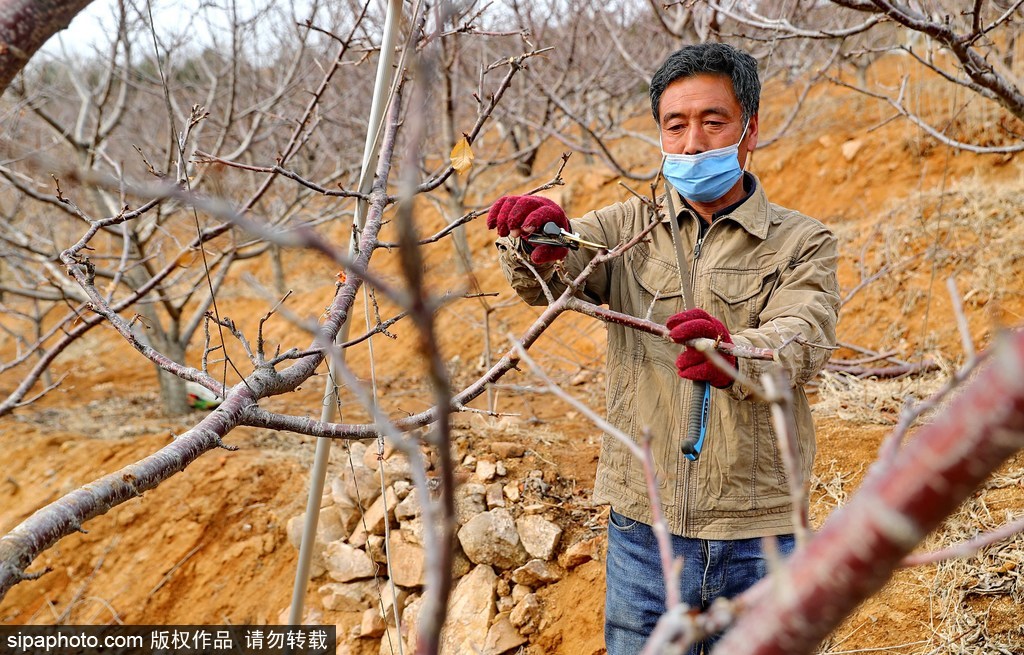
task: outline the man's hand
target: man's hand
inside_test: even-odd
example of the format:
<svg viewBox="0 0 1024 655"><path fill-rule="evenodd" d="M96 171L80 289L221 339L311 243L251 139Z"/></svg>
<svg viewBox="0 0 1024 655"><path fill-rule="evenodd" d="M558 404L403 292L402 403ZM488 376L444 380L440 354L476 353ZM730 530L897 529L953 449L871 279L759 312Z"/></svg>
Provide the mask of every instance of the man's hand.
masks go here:
<svg viewBox="0 0 1024 655"><path fill-rule="evenodd" d="M670 337L674 342L683 344L687 341L699 338L706 338L728 343L733 343L728 330L723 323L700 308L678 313L670 317L666 324L670 331ZM700 350L687 347L676 360L677 371L680 377L695 381L705 381L718 388L725 388L732 384L733 380L729 375L715 367ZM719 353L734 369L738 363L735 356Z"/></svg>
<svg viewBox="0 0 1024 655"><path fill-rule="evenodd" d="M504 237L508 236L525 238L542 227L546 222L553 222L565 230L570 230L570 223L561 207L551 200L538 196L505 196L498 199L490 209L487 220L488 229L496 229L499 236ZM549 245L535 245L531 252L531 258L534 263L539 264L563 259L568 253L568 248Z"/></svg>

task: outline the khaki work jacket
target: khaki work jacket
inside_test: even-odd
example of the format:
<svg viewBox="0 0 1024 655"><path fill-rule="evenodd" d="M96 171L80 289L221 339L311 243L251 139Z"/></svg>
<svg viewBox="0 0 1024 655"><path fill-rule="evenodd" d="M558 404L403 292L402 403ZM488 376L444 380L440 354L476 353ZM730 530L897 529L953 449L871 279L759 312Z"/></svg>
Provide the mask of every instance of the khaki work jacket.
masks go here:
<svg viewBox="0 0 1024 655"><path fill-rule="evenodd" d="M680 443L686 432L686 412L696 385L678 377L674 363L683 346L624 326L607 323L607 418L620 430L637 442L650 430L663 513L673 534L704 539L741 539L793 532L787 477L767 403L752 400L750 389L737 382L727 389L712 389L707 434L700 457L692 462L681 453ZM739 371L749 380L758 381L767 367L780 365L793 385L793 416L803 476L808 480L815 452L814 426L803 385L822 369L831 351L823 347L835 346L837 316L840 304L836 272L837 248L835 236L820 221L769 203L759 181L754 192L737 210L712 222L699 242L699 219L678 199L680 231L696 304L724 322L736 344L777 350L777 363L740 358ZM601 265L588 279L582 296L616 311L664 324L671 315L684 309L675 249L666 216L647 238L618 258ZM595 500L608 503L625 517L651 524L652 515L641 464L619 440L604 434L595 486ZM637 198L588 213L571 225L584 239L612 246L630 239L648 225L652 214ZM498 239L501 266L512 287L528 304L547 304L540 281L523 262L517 239ZM533 266L557 297L566 287L552 264ZM578 274L594 254L583 249L570 253L563 263L570 277Z"/></svg>

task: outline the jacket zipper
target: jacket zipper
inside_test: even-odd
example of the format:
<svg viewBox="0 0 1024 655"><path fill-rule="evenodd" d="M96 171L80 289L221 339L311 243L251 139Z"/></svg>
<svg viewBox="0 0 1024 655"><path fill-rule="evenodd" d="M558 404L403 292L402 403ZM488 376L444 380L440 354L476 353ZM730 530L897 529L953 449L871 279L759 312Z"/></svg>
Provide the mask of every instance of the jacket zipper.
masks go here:
<svg viewBox="0 0 1024 655"><path fill-rule="evenodd" d="M689 532L690 516L690 500L696 493L697 484L696 475L696 469L700 464L700 459L691 462L684 457L680 457L688 463L685 470L684 485L685 491L682 506L682 524L684 532ZM691 293L696 302L696 286L698 262L704 243L713 224L708 225L703 231L698 223L698 234L694 248L690 275ZM712 400L709 396L706 418L711 416ZM694 216L697 221L703 221L702 217ZM694 392L691 384L690 394Z"/></svg>

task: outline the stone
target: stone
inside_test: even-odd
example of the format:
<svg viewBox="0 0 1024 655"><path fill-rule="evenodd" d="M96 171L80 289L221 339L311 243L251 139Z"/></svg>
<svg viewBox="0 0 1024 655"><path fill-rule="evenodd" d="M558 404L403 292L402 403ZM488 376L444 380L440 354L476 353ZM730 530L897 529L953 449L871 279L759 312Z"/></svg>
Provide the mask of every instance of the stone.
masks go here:
<svg viewBox="0 0 1024 655"><path fill-rule="evenodd" d="M486 505L485 501L486 489L482 484L474 483L467 483L459 486L456 490L455 497L456 521L459 526L463 525L475 516L486 511Z"/></svg>
<svg viewBox="0 0 1024 655"><path fill-rule="evenodd" d="M401 614L401 627L402 633L409 648L407 652L411 653L415 652L417 641L416 637L418 616L424 600L419 595L413 594L408 599L404 609Z"/></svg>
<svg viewBox="0 0 1024 655"><path fill-rule="evenodd" d="M488 631L483 651L483 655L501 655L519 647L528 641L512 624L507 613L497 615Z"/></svg>
<svg viewBox="0 0 1024 655"><path fill-rule="evenodd" d="M343 522L339 507L332 505L333 506L322 508L319 513L319 517L317 527L318 536L326 543L346 538L349 533Z"/></svg>
<svg viewBox="0 0 1024 655"><path fill-rule="evenodd" d="M502 507L476 515L459 530L458 539L470 561L475 564L492 565L502 569L511 569L522 565L530 558L521 541L510 512Z"/></svg>
<svg viewBox="0 0 1024 655"><path fill-rule="evenodd" d="M513 626L519 629L519 632L524 635L528 635L537 631L542 614L542 608L539 599L536 594L530 593L525 596L515 607L510 613L509 619Z"/></svg>
<svg viewBox="0 0 1024 655"><path fill-rule="evenodd" d="M317 532L310 561L309 579L315 579L325 574L327 570L324 555L324 550L328 541L324 539L324 525L318 522ZM289 519L286 526L288 540L296 549L300 549L305 517L305 512Z"/></svg>
<svg viewBox="0 0 1024 655"><path fill-rule="evenodd" d="M488 482L492 481L496 474L496 464L488 460L481 460L477 462L475 471L477 476L481 481Z"/></svg>
<svg viewBox="0 0 1024 655"><path fill-rule="evenodd" d="M487 484L485 497L486 503L488 509L493 509L497 507L505 507L505 498L501 483Z"/></svg>
<svg viewBox="0 0 1024 655"><path fill-rule="evenodd" d="M378 638L383 635L387 627L379 609L375 608L369 608L364 611L362 616L360 628L360 637L365 638Z"/></svg>
<svg viewBox="0 0 1024 655"><path fill-rule="evenodd" d="M524 585L519 584L515 584L512 588L511 598L514 604L518 604L526 596L532 593L532 589Z"/></svg>
<svg viewBox="0 0 1024 655"><path fill-rule="evenodd" d="M352 505L353 501L348 495L345 489L344 479L340 476L333 476L328 483L332 498L335 504L345 504Z"/></svg>
<svg viewBox="0 0 1024 655"><path fill-rule="evenodd" d="M456 548L452 563L452 579L456 580L468 574L474 565L460 548Z"/></svg>
<svg viewBox="0 0 1024 655"><path fill-rule="evenodd" d="M547 520L540 516L531 515L523 517L516 521L516 527L524 548L532 557L546 561L552 558L556 549L563 530L556 524Z"/></svg>
<svg viewBox="0 0 1024 655"><path fill-rule="evenodd" d="M510 501L513 503L517 503L521 497L521 492L518 483L514 482L510 482L503 487L503 491L506 497Z"/></svg>
<svg viewBox="0 0 1024 655"><path fill-rule="evenodd" d="M395 625L395 615L394 608L397 604L398 611L398 615L401 616L405 604L409 596L409 592L396 584L392 594L392 587L389 581L385 579L381 585L381 605L385 620L390 625Z"/></svg>
<svg viewBox="0 0 1024 655"><path fill-rule="evenodd" d="M330 583L323 585L318 589L323 607L328 610L354 612L363 610L374 605L377 597L376 583L372 580L361 580L356 582L344 583Z"/></svg>
<svg viewBox="0 0 1024 655"><path fill-rule="evenodd" d="M301 624L307 626L322 625L324 622L322 612L314 607L307 607L305 610L301 619ZM291 607L287 606L278 613L277 625L289 625Z"/></svg>
<svg viewBox="0 0 1024 655"><path fill-rule="evenodd" d="M488 443L489 450L500 459L506 459L512 457L522 457L525 453L526 448L522 443L516 442L496 441L492 441Z"/></svg>
<svg viewBox="0 0 1024 655"><path fill-rule="evenodd" d="M408 481L412 476L412 470L408 458L402 453L395 453L378 463L380 464L377 471L376 476L379 483L383 476L385 485L392 485L398 481Z"/></svg>
<svg viewBox="0 0 1024 655"><path fill-rule="evenodd" d="M347 639L344 634L338 634L337 645L335 655L369 655L369 651L366 650L366 645L361 643L357 634L349 635ZM355 626L357 631L360 626Z"/></svg>
<svg viewBox="0 0 1024 655"><path fill-rule="evenodd" d="M403 520L399 526L405 536L407 541L421 546L425 545L425 532L424 523L422 517Z"/></svg>
<svg viewBox="0 0 1024 655"><path fill-rule="evenodd" d="M503 613L507 614L514 608L515 604L510 596L499 596L496 605L496 609L499 614Z"/></svg>
<svg viewBox="0 0 1024 655"><path fill-rule="evenodd" d="M367 444L361 460L364 466L372 470L377 470L382 459L386 459L392 456L396 450L394 446L389 442L385 440L382 447L375 439ZM383 454L380 453L383 449Z"/></svg>
<svg viewBox="0 0 1024 655"><path fill-rule="evenodd" d="M495 587L497 576L489 565L479 565L459 581L452 593L449 605L448 618L442 631L440 655L462 655L479 652L483 650L490 625L495 613Z"/></svg>
<svg viewBox="0 0 1024 655"><path fill-rule="evenodd" d="M503 460L499 460L496 464L496 475L499 477L503 477L507 475L507 468Z"/></svg>
<svg viewBox="0 0 1024 655"><path fill-rule="evenodd" d="M397 496L392 489L388 488L384 495L378 497L366 512L349 537L348 542L356 546L361 546L365 544L369 535L380 535L384 533L385 522L392 514L398 503Z"/></svg>
<svg viewBox="0 0 1024 655"><path fill-rule="evenodd" d="M418 491L414 488L395 506L395 517L399 522L409 519L421 516L422 512L422 506L420 502Z"/></svg>
<svg viewBox="0 0 1024 655"><path fill-rule="evenodd" d="M286 532L288 541L295 549L299 549L301 545L301 538L303 529L304 517L304 513L291 517L286 524Z"/></svg>
<svg viewBox="0 0 1024 655"><path fill-rule="evenodd" d="M510 595L511 591L511 587L508 581L500 577L496 585L496 593L500 596L506 596Z"/></svg>
<svg viewBox="0 0 1024 655"><path fill-rule="evenodd" d="M324 553L325 564L330 577L339 582L348 582L373 577L375 565L366 552L349 544L342 540L337 540L327 544Z"/></svg>
<svg viewBox="0 0 1024 655"><path fill-rule="evenodd" d="M524 585L533 589L535 589L557 581L562 578L562 573L560 569L552 563L538 559L532 559L524 565L513 571L512 576L513 581L520 585Z"/></svg>
<svg viewBox="0 0 1024 655"><path fill-rule="evenodd" d="M379 651L379 655L394 655L399 652L398 642L401 638L398 629L393 626L388 626L384 634L381 639ZM403 645L401 650L404 654L413 652L407 647Z"/></svg>
<svg viewBox="0 0 1024 655"><path fill-rule="evenodd" d="M369 506L381 493L380 484L376 476L376 472L354 460L352 466L344 465L340 476L342 480L344 494L348 497L353 505Z"/></svg>
<svg viewBox="0 0 1024 655"><path fill-rule="evenodd" d="M407 496L415 487L413 483L408 480L400 479L402 480L396 480L392 485L396 494L400 500L404 500Z"/></svg>
<svg viewBox="0 0 1024 655"><path fill-rule="evenodd" d="M841 151L842 155L847 162L852 162L862 147L864 142L860 139L851 139L844 142L841 146Z"/></svg>
<svg viewBox="0 0 1024 655"><path fill-rule="evenodd" d="M344 489L344 483L341 478L336 477L331 480L331 497L333 501L330 507L336 514L343 529L344 536L350 535L361 515L358 506L348 496ZM325 541L331 541L335 539L328 539Z"/></svg>
<svg viewBox="0 0 1024 655"><path fill-rule="evenodd" d="M571 545L559 556L558 561L563 568L570 570L589 560L597 560L600 546L600 540L597 536L591 538L577 542Z"/></svg>
<svg viewBox="0 0 1024 655"><path fill-rule="evenodd" d="M380 535L371 535L367 538L367 542L364 547L367 553L372 561L381 564L386 564L387 560L387 554L384 545L384 537Z"/></svg>
<svg viewBox="0 0 1024 655"><path fill-rule="evenodd" d="M390 536L390 563L391 575L396 585L404 587L418 587L425 584L426 578L425 551L420 545L409 542L406 538L403 530L393 530Z"/></svg>

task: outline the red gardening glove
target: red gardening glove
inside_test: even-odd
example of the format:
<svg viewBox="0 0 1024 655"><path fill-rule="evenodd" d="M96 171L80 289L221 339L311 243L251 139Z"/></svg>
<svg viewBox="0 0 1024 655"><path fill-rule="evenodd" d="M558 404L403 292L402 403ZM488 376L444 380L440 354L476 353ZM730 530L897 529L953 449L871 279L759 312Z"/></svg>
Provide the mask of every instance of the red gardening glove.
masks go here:
<svg viewBox="0 0 1024 655"><path fill-rule="evenodd" d="M514 230L519 232L513 235L525 238L548 222L554 222L565 230L570 230L570 223L561 207L549 199L538 196L505 196L498 199L490 209L487 220L488 229L497 229L498 235L507 238ZM548 245L537 245L532 247L531 258L534 263L539 264L563 259L568 253L568 248Z"/></svg>
<svg viewBox="0 0 1024 655"><path fill-rule="evenodd" d="M701 338L715 339L729 344L733 343L728 330L723 323L701 309L692 309L672 315L665 324L671 330L669 335L673 342L682 344L692 339ZM731 385L734 379L713 365L701 351L687 347L676 360L677 371L680 377L695 381L706 381L716 388L725 388ZM737 365L737 360L735 356L719 353L734 369Z"/></svg>

